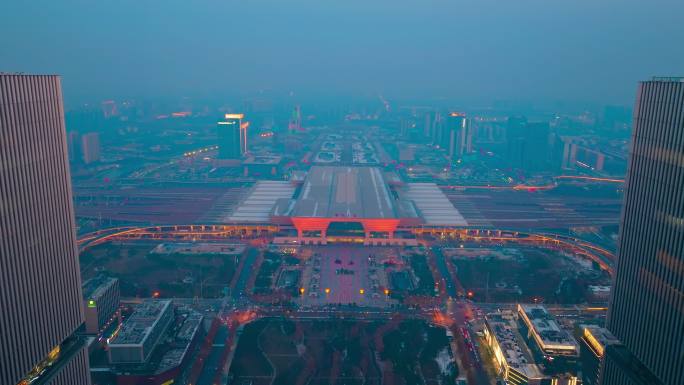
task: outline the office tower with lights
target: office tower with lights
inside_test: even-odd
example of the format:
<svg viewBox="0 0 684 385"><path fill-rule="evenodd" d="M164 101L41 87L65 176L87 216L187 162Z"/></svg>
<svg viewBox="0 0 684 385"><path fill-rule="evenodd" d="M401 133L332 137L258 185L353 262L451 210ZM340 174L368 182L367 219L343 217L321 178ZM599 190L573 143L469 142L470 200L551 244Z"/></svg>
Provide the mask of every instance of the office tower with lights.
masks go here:
<svg viewBox="0 0 684 385"><path fill-rule="evenodd" d="M465 154L472 152L472 132L469 121L466 117L465 113L455 112L451 112L447 118L447 124L448 140L447 149L450 159L455 159L459 158Z"/></svg>
<svg viewBox="0 0 684 385"><path fill-rule="evenodd" d="M75 230L60 78L52 76L0 74L0 187L0 384L37 384L78 385L90 383L87 352L83 347L84 342L75 332L85 322L81 301L81 289Z"/></svg>
<svg viewBox="0 0 684 385"><path fill-rule="evenodd" d="M580 350L580 359L583 385L598 385L600 372L603 364L606 348L610 346L618 343L618 341L607 329L594 325L585 325L581 327L581 334L578 339Z"/></svg>
<svg viewBox="0 0 684 385"><path fill-rule="evenodd" d="M431 138L430 136L431 141L434 146L442 147L442 145L445 129L440 112L436 112L433 119L432 123Z"/></svg>
<svg viewBox="0 0 684 385"><path fill-rule="evenodd" d="M621 224L616 271L607 327L624 346L606 350L602 383L606 385L638 384L642 383L675 385L684 383L684 187L684 86L684 78L654 78L640 83L635 106L631 149L625 188L625 196Z"/></svg>
<svg viewBox="0 0 684 385"><path fill-rule="evenodd" d="M244 114L226 114L223 121L218 122L219 154L219 159L240 159L247 151L247 123L243 123Z"/></svg>
<svg viewBox="0 0 684 385"><path fill-rule="evenodd" d="M120 318L119 305L120 307L120 294L119 281L117 278L101 275L90 279L83 283L82 289L84 306L85 324L85 331L89 334L98 334Z"/></svg>

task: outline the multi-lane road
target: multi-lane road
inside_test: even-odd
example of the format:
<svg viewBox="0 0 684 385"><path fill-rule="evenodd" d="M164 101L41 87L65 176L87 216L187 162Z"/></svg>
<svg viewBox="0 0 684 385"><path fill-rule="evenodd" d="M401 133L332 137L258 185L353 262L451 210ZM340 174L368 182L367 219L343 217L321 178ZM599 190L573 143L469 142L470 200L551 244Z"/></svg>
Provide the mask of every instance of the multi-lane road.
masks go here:
<svg viewBox="0 0 684 385"><path fill-rule="evenodd" d="M178 302L191 305L208 314L216 315L230 324L234 322L245 323L257 317L286 317L294 319L321 319L342 318L361 321L376 320L387 320L395 317L420 319L446 327L452 332L455 349L454 353L462 374L470 384L492 385L493 379L487 373L478 352L472 320L481 320L483 311L470 301L460 298L459 283L455 282L437 247L430 250L436 266L435 281L444 283L444 290L440 297L441 304L431 308L424 307L419 309L405 306L393 309L350 306L321 306L290 308L253 302L248 298L245 288L249 277L256 273L252 267L255 255L249 255L238 273L238 283L231 297L221 300L176 299ZM162 230L168 230L168 234L163 233L172 239L176 236L183 240L189 232L196 236L206 234L224 239L234 230L209 226L192 225L192 227L184 226L173 226L149 228L122 228L88 234L81 239L82 245L95 244L102 240L125 239L130 235L142 235L144 240ZM593 245L563 236L532 234L533 236L550 243L568 243L573 247L586 248L601 256L611 254L602 249L592 250ZM506 234L496 230L468 230L462 235L481 241L489 237L497 240ZM601 309L586 310L574 305L572 306L557 306L561 311L570 314L586 311L600 311ZM352 266L350 256L342 252L340 257L339 266ZM482 306L485 311L500 307L512 306L509 304L486 304ZM231 345L226 345L223 357L230 353ZM335 270L338 265L331 259L331 271ZM339 275L330 275L329 280L339 279ZM353 287L359 284L344 285L344 279L339 285ZM530 240L529 234L520 240ZM242 317L246 313L254 316ZM350 291L347 295L357 295ZM228 370L222 366L219 370ZM342 274L345 279L350 278Z"/></svg>

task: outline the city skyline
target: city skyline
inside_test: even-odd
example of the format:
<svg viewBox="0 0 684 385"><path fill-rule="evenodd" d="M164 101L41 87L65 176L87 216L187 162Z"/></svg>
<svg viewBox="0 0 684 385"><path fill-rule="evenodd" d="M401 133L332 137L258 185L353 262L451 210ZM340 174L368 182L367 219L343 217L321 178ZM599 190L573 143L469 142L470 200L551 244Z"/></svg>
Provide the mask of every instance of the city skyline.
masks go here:
<svg viewBox="0 0 684 385"><path fill-rule="evenodd" d="M251 114L227 112L215 124L207 124L207 116L180 111L151 119L129 114L132 106L108 100L95 120L115 130L65 134L60 98L55 99L62 162L70 160L75 172L75 196L79 253L88 256L95 249L115 250L116 241L161 240L148 256L217 253L235 254L243 272L222 289L216 303L205 309L213 323L209 331L224 328L232 339L236 323L278 317L286 306L304 318L308 308L323 311L331 303L353 313L359 305L363 311L349 318L380 317L383 311L414 320L424 319L462 334L453 353L457 363L442 379L460 377L481 385L498 376L514 384L550 381L573 385L582 374L580 359L608 385L630 381L673 383L679 376L672 371L662 374L628 335L636 329L615 327L630 319L631 307L611 309L608 324L590 314L597 311L605 315L610 276L621 291L631 279L618 274L633 257L616 258L617 224L634 219L629 207L642 206L631 185L639 175L639 155L660 154L647 169L658 172L677 164L681 136L676 121L659 119L652 111L665 111L676 118L682 106L682 78L656 78L641 83L637 96L632 147L629 154L626 180L620 179L621 149L596 146L594 129L624 132L622 112L607 110L600 120L572 116L528 119L518 115L505 118L437 109L387 110L379 116L347 115L340 126L331 115L323 126L310 126L310 116L292 130L289 122L267 130L270 110L257 106ZM190 349L210 349L209 340L199 348L203 306L181 307L185 293L173 301L157 299L171 295L171 287L160 282L141 293L152 298L132 309L120 306L132 292L127 270L81 263L81 273L87 281L79 306L88 310L87 328L69 336L27 376L52 385L71 380L88 365L83 348L73 350L88 335L91 349L107 348L108 376L96 374L104 369L100 358L92 375L94 383L108 384L115 380L136 383L156 369L155 382L185 378L190 384L209 375L227 382L231 374L243 379L239 367L222 360L217 368L187 359ZM519 299L474 317L492 302L490 288L462 287L474 277L453 272L459 258L496 249L506 243L519 250L544 249L548 259L556 249L584 263L571 268L591 283L590 290L564 287L565 275L554 294L533 294L537 289L517 289ZM105 194L104 207L111 207L110 219L130 211L111 202L119 191L142 190L134 203L153 193L187 215L198 209L190 224L179 225L178 216L168 216L174 225L163 226L154 206L143 205L138 215L147 216L158 226L115 226L103 224L100 210L96 220L83 209L100 209L98 196ZM121 170L122 156L139 147L136 137L180 135L176 145L205 146L153 167L131 163ZM314 265L330 264L324 269L297 261L298 276L287 291L263 283L264 264L255 273L248 268L255 249L268 264L280 264L292 250L314 252ZM361 258L365 249L373 253L409 252L411 274L418 275L409 291L395 280L391 262L378 277L374 254ZM16 122L11 106L27 107L36 102L17 102L15 79L59 79L53 76L3 75L7 122ZM169 197L149 191L146 180L161 178L170 187L190 176L198 188L186 197L172 186ZM483 333L482 342L495 353L496 377L480 366L481 354L473 351L471 333ZM674 140L654 144L669 147L655 152L640 140L659 121L659 130ZM549 305L566 311L579 298L578 317L568 326ZM195 204L218 185L222 191L204 213ZM567 205L582 195L577 187L594 190L602 198L588 196L571 210ZM103 172L116 180L104 191L92 178ZM196 128L147 133L149 124ZM675 227L677 215L669 206L660 216ZM621 221L619 215L622 193L623 183L629 192ZM527 205L510 211L505 200L512 199L518 205L531 198ZM631 304L635 297L618 291L614 297ZM171 339L184 348L170 351L162 341ZM581 235L588 225L601 240ZM129 259L130 250L105 254ZM666 250L669 267L680 257ZM275 254L255 245L262 243L281 251ZM484 190L493 201L476 203ZM69 173L64 172L62 186L70 190ZM669 323L682 322L673 307ZM125 138L134 146L112 142L114 137ZM194 273L183 278L194 290ZM434 285L425 287L426 274L433 275ZM407 307L406 300L433 307ZM12 125L6 125L3 138L10 139ZM40 127L32 122L20 125L35 131ZM362 275L346 283L344 276L358 273ZM338 124L341 131L330 131L327 124ZM238 345L236 365L244 358ZM677 232L665 236L677 244ZM496 164L508 165L508 171L491 167ZM257 121L256 132L246 128ZM202 281L198 297L205 297ZM236 195L235 181L243 185ZM625 253L623 240L617 253ZM602 331L605 325L616 337Z"/></svg>
<svg viewBox="0 0 684 385"><path fill-rule="evenodd" d="M683 385L684 381L684 52L684 2L673 0L542 1L382 0L371 1L259 0L56 2L8 3L0 14L0 384L14 385Z"/></svg>

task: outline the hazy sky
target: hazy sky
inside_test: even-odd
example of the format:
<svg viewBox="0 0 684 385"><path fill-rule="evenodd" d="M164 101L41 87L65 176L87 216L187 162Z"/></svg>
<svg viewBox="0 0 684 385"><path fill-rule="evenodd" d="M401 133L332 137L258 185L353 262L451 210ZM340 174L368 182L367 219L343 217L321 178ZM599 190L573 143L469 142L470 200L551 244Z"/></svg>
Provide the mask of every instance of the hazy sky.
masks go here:
<svg viewBox="0 0 684 385"><path fill-rule="evenodd" d="M684 0L263 0L199 0L21 1L7 0L0 9L0 71L62 74L66 100L75 102L113 98L172 96L202 96L226 93L248 94L261 89L326 95L382 92L387 98L449 98L478 101L502 99L538 101L555 100L632 104L637 81L655 75L684 75Z"/></svg>

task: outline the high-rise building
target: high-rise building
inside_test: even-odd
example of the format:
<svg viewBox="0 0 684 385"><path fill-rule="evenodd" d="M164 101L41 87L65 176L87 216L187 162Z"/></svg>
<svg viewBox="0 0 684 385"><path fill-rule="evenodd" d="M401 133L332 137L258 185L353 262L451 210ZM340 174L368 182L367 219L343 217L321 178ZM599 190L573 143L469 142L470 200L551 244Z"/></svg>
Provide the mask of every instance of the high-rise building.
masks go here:
<svg viewBox="0 0 684 385"><path fill-rule="evenodd" d="M82 291L83 295L85 319L86 333L93 334L97 334L120 318L119 308L120 304L120 295L119 282L117 278L102 276L97 276L83 283Z"/></svg>
<svg viewBox="0 0 684 385"><path fill-rule="evenodd" d="M509 117L507 124L507 158L513 168L517 168L532 172L541 171L547 171L551 163L551 146L550 127L547 122L528 122L526 117Z"/></svg>
<svg viewBox="0 0 684 385"><path fill-rule="evenodd" d="M551 147L550 126L548 122L528 122L525 131L525 144L523 156L523 169L530 171L549 171L551 164Z"/></svg>
<svg viewBox="0 0 684 385"><path fill-rule="evenodd" d="M219 154L219 159L240 159L247 151L247 132L248 124L247 122L243 123L244 114L226 114L224 121L218 122Z"/></svg>
<svg viewBox="0 0 684 385"><path fill-rule="evenodd" d="M399 121L399 130L400 136L404 137L408 137L410 131L413 125L413 121L410 119L406 117L401 117Z"/></svg>
<svg viewBox="0 0 684 385"><path fill-rule="evenodd" d="M0 186L0 384L36 384L77 385L90 383L87 352L83 349L84 341L74 333L84 322L69 168L60 81L58 76L0 74Z"/></svg>
<svg viewBox="0 0 684 385"><path fill-rule="evenodd" d="M525 135L525 128L527 124L527 118L523 116L510 116L507 121L506 133L507 149L506 155L508 160L513 168L522 168L524 163L525 143L524 137Z"/></svg>
<svg viewBox="0 0 684 385"><path fill-rule="evenodd" d="M601 371L601 379L599 383L605 384L634 385L665 385L653 373L622 344L614 344L606 347L605 354ZM682 382L670 383L668 385L678 385Z"/></svg>
<svg viewBox="0 0 684 385"><path fill-rule="evenodd" d="M426 112L424 117L423 136L426 138L430 138L432 134L432 121L431 112Z"/></svg>
<svg viewBox="0 0 684 385"><path fill-rule="evenodd" d="M302 131L302 123L301 108L300 106L296 106L293 110L288 126L288 132L291 134L295 132L299 132Z"/></svg>
<svg viewBox="0 0 684 385"><path fill-rule="evenodd" d="M102 109L102 111L104 118L110 118L118 115L118 108L116 102L112 100L106 100L101 103Z"/></svg>
<svg viewBox="0 0 684 385"><path fill-rule="evenodd" d="M80 139L78 131L70 131L67 135L68 158L70 162L77 162L80 158L80 146L79 139Z"/></svg>
<svg viewBox="0 0 684 385"><path fill-rule="evenodd" d="M432 122L431 137L431 141L433 145L441 147L442 138L444 131L444 126L440 112L435 112L434 118Z"/></svg>
<svg viewBox="0 0 684 385"><path fill-rule="evenodd" d="M580 357L582 377L582 385L598 385L600 372L603 365L606 348L611 345L617 344L618 340L606 329L595 325L584 325L581 330L581 334L578 339L580 348Z"/></svg>
<svg viewBox="0 0 684 385"><path fill-rule="evenodd" d="M119 333L108 342L108 359L111 364L140 364L146 362L157 345L163 338L164 334L173 321L174 312L171 300L148 300L139 305L133 314L125 320Z"/></svg>
<svg viewBox="0 0 684 385"><path fill-rule="evenodd" d="M448 142L445 142L447 151L450 159L455 159L460 157L465 154L472 152L472 132L470 122L464 113L456 112L451 112L447 118L447 122Z"/></svg>
<svg viewBox="0 0 684 385"><path fill-rule="evenodd" d="M607 354L602 384L624 384L625 370L635 370L642 374L645 367L662 383L672 385L684 383L684 190L684 82L684 78L654 78L640 83L635 107L631 149L625 188L625 195L620 232L617 263L607 327L624 345L624 349L616 349L615 360L610 360L611 355Z"/></svg>
<svg viewBox="0 0 684 385"><path fill-rule="evenodd" d="M94 163L100 160L100 146L99 133L92 132L82 135L81 140L81 153L83 161L86 164Z"/></svg>

